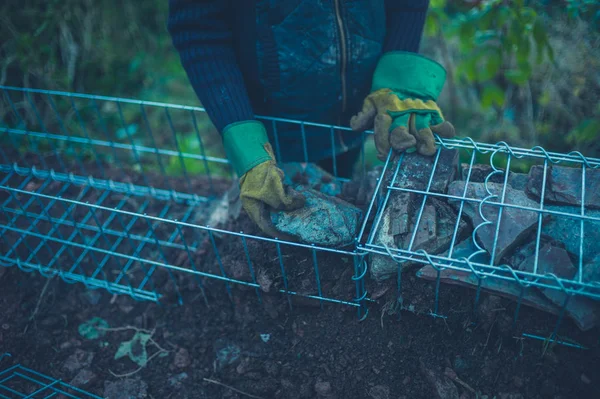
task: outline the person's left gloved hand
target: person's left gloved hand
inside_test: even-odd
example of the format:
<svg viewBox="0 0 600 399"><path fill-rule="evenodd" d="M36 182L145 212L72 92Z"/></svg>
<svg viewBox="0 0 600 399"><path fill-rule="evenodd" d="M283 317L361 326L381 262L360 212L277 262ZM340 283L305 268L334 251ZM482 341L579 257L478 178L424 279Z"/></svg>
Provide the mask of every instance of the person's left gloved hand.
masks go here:
<svg viewBox="0 0 600 399"><path fill-rule="evenodd" d="M374 75L371 94L365 99L362 110L350 120L352 130L359 131L373 129L375 143L378 153L378 158L384 162L391 148L401 153L414 147L420 154L430 156L436 152L433 132L444 138L450 138L455 136L454 127L444 119L443 115L436 102L445 82L446 71L440 64L414 53L400 52L391 52L383 55L379 62Z"/></svg>

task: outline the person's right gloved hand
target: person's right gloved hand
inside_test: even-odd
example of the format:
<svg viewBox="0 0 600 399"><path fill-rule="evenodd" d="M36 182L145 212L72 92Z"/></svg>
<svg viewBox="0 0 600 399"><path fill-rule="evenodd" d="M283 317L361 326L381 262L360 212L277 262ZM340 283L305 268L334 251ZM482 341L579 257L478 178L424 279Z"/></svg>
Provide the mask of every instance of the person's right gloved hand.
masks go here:
<svg viewBox="0 0 600 399"><path fill-rule="evenodd" d="M277 165L274 153L270 144L263 124L258 121L243 121L226 126L223 132L223 142L227 156L240 179L240 196L244 210L263 232L275 238L278 234L270 218L270 211L292 211L303 207L306 199L299 193L283 184L284 173Z"/></svg>

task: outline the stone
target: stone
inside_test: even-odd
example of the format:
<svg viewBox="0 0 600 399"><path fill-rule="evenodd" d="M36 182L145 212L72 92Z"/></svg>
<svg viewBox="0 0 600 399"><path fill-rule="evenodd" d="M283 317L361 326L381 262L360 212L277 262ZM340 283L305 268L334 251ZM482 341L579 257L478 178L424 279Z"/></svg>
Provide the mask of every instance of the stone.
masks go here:
<svg viewBox="0 0 600 399"><path fill-rule="evenodd" d="M498 264L503 257L510 255L513 250L529 238L530 234L537 226L538 218L537 212L509 207L504 207L497 238L496 233L499 216L499 205L481 205L482 214L489 223L479 227L476 233L477 239L491 255L496 241L496 249L494 259L494 263ZM538 204L530 199L521 191L516 190L508 186L505 193L505 203L530 208L539 208ZM464 201L463 212L471 221L472 225L476 228L485 222L480 213L480 202ZM469 183L465 198L481 200L490 196L484 183ZM490 193L498 197L490 199L490 202L500 202L504 186L500 184L487 182L487 187ZM448 194L461 197L464 195L465 181L455 181L450 184ZM460 208L461 201L452 199L448 201L456 210Z"/></svg>
<svg viewBox="0 0 600 399"><path fill-rule="evenodd" d="M91 289L87 290L81 294L82 299L86 300L89 304L94 305L98 304L101 298L101 293L96 290L92 290Z"/></svg>
<svg viewBox="0 0 600 399"><path fill-rule="evenodd" d="M537 275L543 275L552 274L562 279L573 280L578 271L572 263L568 254L564 249L553 246L547 243L544 247L540 248L538 256ZM566 310L567 314L575 321L579 328L585 331L590 329L596 325L598 321L598 315L596 307L592 301L581 296L572 296L567 303ZM558 307L563 307L567 298L567 294L560 289L546 288L539 288L539 291L547 298ZM519 265L519 270L534 273L535 253Z"/></svg>
<svg viewBox="0 0 600 399"><path fill-rule="evenodd" d="M517 301L521 292L520 286L515 282L502 279L489 278L481 279L481 289L485 292L513 300ZM479 280L471 271L448 269L444 269L440 271L440 280L442 283L467 287L473 289L477 289ZM553 314L558 315L560 309L551 302L538 291L534 289L525 289L522 299L522 304L528 306ZM416 277L435 282L438 276L438 271L430 265L426 265L417 271Z"/></svg>
<svg viewBox="0 0 600 399"><path fill-rule="evenodd" d="M458 150L441 149L435 172L433 168L437 156L430 157L421 155L416 152L404 154L396 178L391 186L422 191L426 191L433 172L433 177L429 191L439 193L446 193L449 183L455 180L458 175L458 168L459 154ZM396 157L386 174L384 183L390 183L396 171L400 157Z"/></svg>
<svg viewBox="0 0 600 399"><path fill-rule="evenodd" d="M546 183L544 197L544 203L550 203L568 205L581 206L582 202L582 167L568 167L552 165L546 169ZM590 208L600 209L600 169L596 169L586 168L585 177L585 207ZM537 165L531 168L529 174L529 180L527 186L527 193L538 199L541 198L544 176L544 166Z"/></svg>
<svg viewBox="0 0 600 399"><path fill-rule="evenodd" d="M70 384L76 387L81 389L86 388L90 386L95 382L97 378L96 374L92 372L89 368L82 368L79 372L73 379Z"/></svg>
<svg viewBox="0 0 600 399"><path fill-rule="evenodd" d="M474 164L471 169L471 174L469 175L469 164L463 163L461 165L461 180L466 181L468 176L469 178L469 182L473 182L484 183L486 179L489 176L488 182L503 184L505 179L504 169L498 169L502 172L497 172L493 174L494 170L491 165L485 164ZM521 191L525 190L529 179L527 174L514 172L510 171L508 178L508 184L513 188Z"/></svg>
<svg viewBox="0 0 600 399"><path fill-rule="evenodd" d="M570 299L567 309L567 314L582 331L587 331L594 327L598 322L598 316L594 306L589 299L579 296L575 296ZM485 278L481 280L481 291L506 298L514 301L518 301L521 294L521 288L519 284L514 281L496 278ZM539 290L535 288L529 288L524 291L521 300L522 305L528 306L555 315L559 315L563 302L559 306L554 302L559 302L560 298L554 301L551 300ZM439 273L439 278L442 283L467 287L473 289L477 289L479 281L477 277L469 270L442 269ZM426 265L417 271L416 277L431 281L436 281L438 277L438 271L430 265ZM558 294L549 293L550 296Z"/></svg>
<svg viewBox="0 0 600 399"><path fill-rule="evenodd" d="M271 212L271 219L277 231L283 233L281 238L329 247L343 247L353 243L357 235L362 213L358 208L338 198L325 195L317 191L297 185L296 190L306 197L306 204L303 208L289 212Z"/></svg>
<svg viewBox="0 0 600 399"><path fill-rule="evenodd" d="M318 396L326 397L327 396L331 394L331 384L328 382L321 381L317 381L315 384L314 389Z"/></svg>
<svg viewBox="0 0 600 399"><path fill-rule="evenodd" d="M148 387L146 382L138 378L134 379L125 379L114 381L105 381L104 388L104 399L143 399L148 397L147 391Z"/></svg>
<svg viewBox="0 0 600 399"><path fill-rule="evenodd" d="M426 204L423 211L412 246L410 245L412 240L413 232L404 236L401 241L397 239L396 242L399 248L401 248L413 251L424 250L430 254L438 254L448 249L450 245L455 231L458 218L457 214L451 207L441 200L434 198L430 198ZM468 224L461 218L458 222L457 236L456 241L460 241L465 238L468 233Z"/></svg>
<svg viewBox="0 0 600 399"><path fill-rule="evenodd" d="M565 215L556 215L550 214L548 221L543 223L542 228L542 234L562 243L567 251L579 258L580 256L581 232L581 226L580 219L571 218ZM594 258L600 255L600 211L596 210L591 210L586 212L586 216L595 220L584 220L583 227L584 236L583 239L583 263L590 263ZM560 206L546 205L545 208L551 211L573 214L580 214L580 208L565 206Z"/></svg>
<svg viewBox="0 0 600 399"><path fill-rule="evenodd" d="M410 215L413 211L414 194L405 192L392 192L389 199L388 204L384 210L380 220L378 229L375 233L374 244L392 249L396 248L395 236L399 234L404 234L408 232L408 223ZM381 281L390 277L398 271L398 263L388 255L372 254L370 257L370 271L373 278L377 281Z"/></svg>
<svg viewBox="0 0 600 399"><path fill-rule="evenodd" d="M592 299L600 300L600 255L598 255L588 263L582 266L583 272L582 283L596 286L592 288L586 288L585 292L591 293L596 295L597 297ZM575 277L575 280L578 281L579 271Z"/></svg>
<svg viewBox="0 0 600 399"><path fill-rule="evenodd" d="M191 363L191 361L189 353L187 349L183 348L179 348L179 350L175 353L174 360L174 365L178 368L184 368L188 367Z"/></svg>
<svg viewBox="0 0 600 399"><path fill-rule="evenodd" d="M72 373L73 373L89 366L90 366L94 358L94 353L85 351L80 349L76 349L72 355L68 357L63 366L63 368Z"/></svg>
<svg viewBox="0 0 600 399"><path fill-rule="evenodd" d="M378 182L382 174L383 166L379 165L374 167L365 174L362 174L356 177L352 180L343 184L342 189L342 197L348 201L360 207L364 206L369 204L375 194Z"/></svg>
<svg viewBox="0 0 600 399"><path fill-rule="evenodd" d="M420 368L421 372L430 386L434 398L441 399L459 399L458 390L456 386L448 377L441 373L437 372L426 366L422 360L420 360Z"/></svg>
<svg viewBox="0 0 600 399"><path fill-rule="evenodd" d="M390 390L388 386L382 385L377 385L370 388L368 394L369 394L369 398L376 399L389 399L390 397Z"/></svg>
<svg viewBox="0 0 600 399"><path fill-rule="evenodd" d="M315 190L330 196L339 196L342 192L343 183L332 175L314 163L304 163L292 162L279 165L285 174L284 184L291 186L301 185Z"/></svg>
<svg viewBox="0 0 600 399"><path fill-rule="evenodd" d="M417 194L402 192L393 192L383 215L374 241L375 245L387 246L391 248L396 248L413 251L423 250L430 254L438 254L449 249L457 222L457 213L446 203L436 198L429 198L423 210L416 233L414 229L422 202ZM373 254L371 258L371 275L377 281L381 281L392 276L398 272L398 264L388 255ZM468 224L461 218L457 232L457 241L463 240L469 231ZM413 266L417 262L406 262L401 265L400 271Z"/></svg>
<svg viewBox="0 0 600 399"><path fill-rule="evenodd" d="M455 259L461 259L465 258L474 263L486 264L490 264L490 255L486 251L482 251L477 247L473 241L472 236L470 236L463 240L459 242L452 248L447 248L449 249L445 251L439 256ZM450 249L453 251L450 253ZM467 268L469 266L464 266Z"/></svg>
<svg viewBox="0 0 600 399"><path fill-rule="evenodd" d="M176 389L180 389L182 386L184 381L188 378L188 374L185 372L183 372L172 376L168 378L168 385Z"/></svg>

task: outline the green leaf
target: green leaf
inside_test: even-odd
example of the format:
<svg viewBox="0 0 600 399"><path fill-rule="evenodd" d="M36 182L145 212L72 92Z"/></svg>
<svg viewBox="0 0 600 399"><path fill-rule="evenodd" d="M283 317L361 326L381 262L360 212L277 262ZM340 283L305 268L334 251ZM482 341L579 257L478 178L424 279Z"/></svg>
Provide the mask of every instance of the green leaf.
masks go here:
<svg viewBox="0 0 600 399"><path fill-rule="evenodd" d="M500 69L502 62L502 58L500 52L495 49L490 49L491 51L486 52L487 55L485 59L485 67L478 69L478 79L481 81L486 81L491 79L495 77Z"/></svg>
<svg viewBox="0 0 600 399"><path fill-rule="evenodd" d="M114 357L115 361L128 355L130 359L141 367L144 367L148 361L147 344L151 338L151 334L145 333L139 331L138 330L130 341L126 341L121 343Z"/></svg>
<svg viewBox="0 0 600 399"><path fill-rule="evenodd" d="M528 36L524 36L526 37L523 37L519 44L519 46L517 50L517 61L520 63L528 63L530 54L531 44L530 40Z"/></svg>
<svg viewBox="0 0 600 399"><path fill-rule="evenodd" d="M547 33L543 23L541 19L539 18L538 17L533 25L532 33L535 41L536 45L541 46L543 46L547 41Z"/></svg>
<svg viewBox="0 0 600 399"><path fill-rule="evenodd" d="M109 324L103 319L98 317L95 317L79 325L78 330L79 334L86 339L93 340L101 337L107 334L105 330L109 328Z"/></svg>
<svg viewBox="0 0 600 399"><path fill-rule="evenodd" d="M493 83L489 83L484 86L482 97L482 105L484 108L488 108L494 105L499 106L503 106L505 98L504 93L500 87Z"/></svg>
<svg viewBox="0 0 600 399"><path fill-rule="evenodd" d="M496 20L497 26L501 28L503 26L510 20L513 15L513 10L507 6L502 5L498 9L497 18Z"/></svg>
<svg viewBox="0 0 600 399"><path fill-rule="evenodd" d="M511 82L519 86L523 85L528 82L530 75L530 71L528 71L519 69L517 70L510 70L505 72L505 77Z"/></svg>

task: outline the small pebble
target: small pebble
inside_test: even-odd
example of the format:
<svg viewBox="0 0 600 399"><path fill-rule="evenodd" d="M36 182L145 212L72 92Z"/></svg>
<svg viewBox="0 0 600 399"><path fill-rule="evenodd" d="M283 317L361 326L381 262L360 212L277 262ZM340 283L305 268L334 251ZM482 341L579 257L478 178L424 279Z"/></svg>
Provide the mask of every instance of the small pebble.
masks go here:
<svg viewBox="0 0 600 399"><path fill-rule="evenodd" d="M317 381L319 382L316 382L314 388L318 396L326 396L330 394L331 392L331 384L328 382Z"/></svg>

